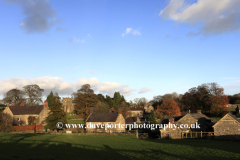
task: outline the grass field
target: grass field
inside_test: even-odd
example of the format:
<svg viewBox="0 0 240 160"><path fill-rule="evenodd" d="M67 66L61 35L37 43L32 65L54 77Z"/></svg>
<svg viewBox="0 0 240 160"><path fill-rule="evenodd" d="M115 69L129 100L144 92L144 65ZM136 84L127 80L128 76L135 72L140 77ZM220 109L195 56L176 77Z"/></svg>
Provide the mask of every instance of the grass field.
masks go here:
<svg viewBox="0 0 240 160"><path fill-rule="evenodd" d="M83 119L83 117L76 115L72 113L67 113L67 119Z"/></svg>
<svg viewBox="0 0 240 160"><path fill-rule="evenodd" d="M202 159L206 160L211 159L240 159L240 154L239 150L240 146L240 142L220 141L191 139L177 140L165 139L159 140L161 139L145 140L137 139L133 136L115 135L65 135L43 134L14 134L0 133L0 160L9 159L24 159L28 160L33 159L40 159L51 160L55 159L59 160L64 159L74 160L79 159L102 159L107 160L109 159L114 160L121 159L119 160L136 159L159 159L163 160L168 159L170 160L175 159L182 159L191 160Z"/></svg>

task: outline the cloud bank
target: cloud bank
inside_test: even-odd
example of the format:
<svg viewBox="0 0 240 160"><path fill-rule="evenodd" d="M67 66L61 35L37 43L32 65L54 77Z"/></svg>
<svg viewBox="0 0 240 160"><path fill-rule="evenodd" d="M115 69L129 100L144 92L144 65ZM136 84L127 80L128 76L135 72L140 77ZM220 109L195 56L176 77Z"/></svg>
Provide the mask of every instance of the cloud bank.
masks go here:
<svg viewBox="0 0 240 160"><path fill-rule="evenodd" d="M196 33L190 32L187 36L195 36L201 34L207 35L212 34L218 35L223 33L235 31L240 29L240 9L239 11L240 1L238 0L199 0L195 3L191 4L186 3L184 0L171 0L169 4L162 10L159 15L164 19L170 19L182 23L187 23L193 25L200 25L201 29Z"/></svg>
<svg viewBox="0 0 240 160"><path fill-rule="evenodd" d="M56 16L56 10L52 8L52 7L49 2L49 0L5 0L5 2L17 5L22 8L23 12L21 13L23 13L25 17L21 23L20 22L20 27L27 33L35 33L44 32L46 31L53 26L59 21L55 16Z"/></svg>
<svg viewBox="0 0 240 160"><path fill-rule="evenodd" d="M21 89L26 85L36 84L38 85L45 90L43 94L43 96L44 96L48 95L51 91L56 92L61 96L71 95L73 92L79 90L82 85L86 84L90 84L91 88L93 88L95 93L99 93L106 94L112 96L113 96L114 92L121 92L119 93L125 96L127 96L133 94L134 89L132 89L127 85L122 85L118 83L114 82L101 82L96 78L95 77L88 79L82 78L80 79L76 82L72 83L63 81L63 79L58 77L41 77L37 78L28 79L18 78L11 78L0 80L0 95L2 95L11 89L16 88Z"/></svg>

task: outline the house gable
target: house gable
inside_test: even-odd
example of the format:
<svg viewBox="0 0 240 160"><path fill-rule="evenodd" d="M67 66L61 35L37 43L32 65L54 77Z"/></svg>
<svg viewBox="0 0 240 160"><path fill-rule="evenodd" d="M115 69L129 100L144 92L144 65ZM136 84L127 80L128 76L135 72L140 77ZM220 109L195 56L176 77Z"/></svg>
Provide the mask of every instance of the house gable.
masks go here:
<svg viewBox="0 0 240 160"><path fill-rule="evenodd" d="M214 130L214 136L223 136L236 135L240 135L240 124L239 120L234 117L231 113L228 113L213 126Z"/></svg>

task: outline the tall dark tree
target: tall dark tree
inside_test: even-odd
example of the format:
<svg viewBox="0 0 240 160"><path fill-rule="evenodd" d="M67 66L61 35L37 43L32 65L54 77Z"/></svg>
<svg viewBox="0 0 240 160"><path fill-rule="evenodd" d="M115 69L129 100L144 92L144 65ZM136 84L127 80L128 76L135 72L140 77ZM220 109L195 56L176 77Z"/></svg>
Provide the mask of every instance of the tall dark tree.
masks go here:
<svg viewBox="0 0 240 160"><path fill-rule="evenodd" d="M42 94L44 91L44 89L41 89L38 85L34 84L35 85L27 85L23 87L25 92L28 97L26 100L27 100L27 104L30 105L36 105L40 103L41 102L42 102L41 96L42 98Z"/></svg>
<svg viewBox="0 0 240 160"><path fill-rule="evenodd" d="M106 95L106 103L110 106L108 107L113 108L114 106L114 102L110 96Z"/></svg>
<svg viewBox="0 0 240 160"><path fill-rule="evenodd" d="M75 106L75 112L79 115L80 115L85 118L89 115L89 111L90 107L94 107L98 104L99 100L97 95L93 93L95 92L91 89L89 84L86 84L82 86L77 92L72 94L73 100L74 98Z"/></svg>
<svg viewBox="0 0 240 160"><path fill-rule="evenodd" d="M117 108L117 107L120 103L122 98L119 92L115 92L114 95L114 106L116 110Z"/></svg>
<svg viewBox="0 0 240 160"><path fill-rule="evenodd" d="M63 109L62 102L61 104L61 99L56 92L54 96L52 93L52 91L48 96L48 99L50 102L48 105L50 109L50 111L47 118L46 119L47 124L45 128L52 129L57 129L56 123L61 122L65 125L67 122L67 116Z"/></svg>
<svg viewBox="0 0 240 160"><path fill-rule="evenodd" d="M238 104L235 110L235 114L239 114L239 109Z"/></svg>
<svg viewBox="0 0 240 160"><path fill-rule="evenodd" d="M96 95L98 96L98 98L101 102L105 102L106 101L104 96L101 94Z"/></svg>
<svg viewBox="0 0 240 160"><path fill-rule="evenodd" d="M151 110L149 117L149 120L151 124L156 124L157 118L156 114L154 110Z"/></svg>
<svg viewBox="0 0 240 160"><path fill-rule="evenodd" d="M8 103L9 102L10 104L19 105L23 102L25 101L24 94L25 96L25 92L16 88L14 89L12 89L5 93L4 96L3 101L4 103Z"/></svg>

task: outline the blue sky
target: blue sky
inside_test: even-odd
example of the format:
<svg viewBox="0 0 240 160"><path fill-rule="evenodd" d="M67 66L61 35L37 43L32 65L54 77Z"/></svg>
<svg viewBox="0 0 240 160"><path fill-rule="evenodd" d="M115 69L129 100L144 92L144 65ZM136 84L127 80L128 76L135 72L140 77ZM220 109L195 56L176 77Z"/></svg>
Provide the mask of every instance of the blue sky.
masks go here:
<svg viewBox="0 0 240 160"><path fill-rule="evenodd" d="M221 0L190 0L186 1L180 0L155 0L151 1L133 0L96 0L73 1L55 0L0 0L0 54L1 58L0 91L0 98L9 90L16 87L20 89L25 85L32 84L37 84L45 90L44 95L48 95L51 90L58 93L63 97L70 96L72 92L80 88L82 84L89 83L97 93L102 93L112 96L115 91L120 91L128 101L137 98L146 97L149 101L155 96L175 92L182 94L191 88L206 83L215 82L225 88L225 94L235 94L240 92L240 78L239 74L240 44L240 12L238 8L240 1L236 0L229 1Z"/></svg>

